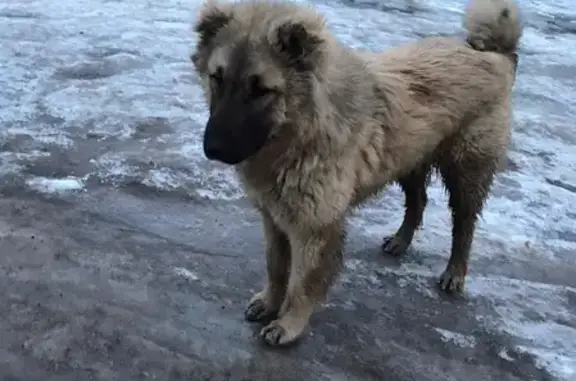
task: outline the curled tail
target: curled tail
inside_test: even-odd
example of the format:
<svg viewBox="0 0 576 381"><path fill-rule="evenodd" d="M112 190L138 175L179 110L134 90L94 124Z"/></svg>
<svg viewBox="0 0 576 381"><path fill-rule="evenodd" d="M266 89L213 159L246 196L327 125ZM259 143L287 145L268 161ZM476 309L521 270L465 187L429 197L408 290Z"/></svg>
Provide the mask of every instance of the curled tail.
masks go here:
<svg viewBox="0 0 576 381"><path fill-rule="evenodd" d="M515 0L470 0L467 7L463 22L464 26L468 32L467 42L476 50L497 52L509 55L515 55L519 42L523 32L523 25L518 7Z"/></svg>

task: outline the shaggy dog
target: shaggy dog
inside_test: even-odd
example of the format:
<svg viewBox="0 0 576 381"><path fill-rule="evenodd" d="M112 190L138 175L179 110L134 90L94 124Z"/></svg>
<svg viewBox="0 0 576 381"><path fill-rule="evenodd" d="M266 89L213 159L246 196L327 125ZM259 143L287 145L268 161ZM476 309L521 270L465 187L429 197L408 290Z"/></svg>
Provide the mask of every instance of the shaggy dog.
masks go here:
<svg viewBox="0 0 576 381"><path fill-rule="evenodd" d="M262 215L267 247L267 286L251 298L245 314L248 320L269 322L260 332L264 340L273 345L287 344L302 336L316 305L324 299L341 266L345 234L344 223L346 212L395 181L405 193L405 215L399 230L384 241L383 251L398 256L407 250L420 223L427 201L426 188L432 170L438 170L448 191L453 222L451 256L438 284L446 291L460 291L463 287L476 223L498 168L507 153L511 121L511 92L516 72L518 43L523 31L518 9L513 0L471 0L463 20L468 34L465 41L454 37L432 37L377 53L358 52L337 41L321 16L309 7L285 2L260 0L237 3L207 2L194 26L199 36L195 53L190 57L202 82L210 113L204 135L205 157L234 166L248 197Z"/></svg>

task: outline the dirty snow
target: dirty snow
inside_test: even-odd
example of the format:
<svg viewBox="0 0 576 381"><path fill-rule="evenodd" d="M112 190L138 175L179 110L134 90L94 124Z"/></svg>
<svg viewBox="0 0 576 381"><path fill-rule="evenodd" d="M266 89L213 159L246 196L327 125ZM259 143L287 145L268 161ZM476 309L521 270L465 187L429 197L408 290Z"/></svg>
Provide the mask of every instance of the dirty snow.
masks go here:
<svg viewBox="0 0 576 381"><path fill-rule="evenodd" d="M30 0L21 2L0 1L0 54L5 58L0 63L0 144L0 179L12 181L16 174L31 191L54 194L68 194L81 190L90 191L89 182L118 187L136 183L154 190L175 191L215 201L232 201L244 197L230 169L204 160L201 148L202 128L208 116L202 93L187 58L195 37L191 35L189 23L201 1L167 1ZM467 294L471 306L478 301L490 306L485 315L478 311L477 322L486 329L510 335L517 350L535 355L538 364L563 381L576 379L575 265L576 239L573 207L576 203L576 128L576 78L576 3L572 0L545 2L521 1L527 22L515 91L514 129L508 170L499 176L480 223L474 245ZM463 1L438 1L319 0L311 2L325 15L338 37L355 48L378 50L426 35L459 32ZM374 284L380 276L396 276L403 287L413 287L429 297L435 297L427 281L436 277L444 267L450 247L449 215L444 192L437 180L431 185L424 226L414 241L414 251L395 269L376 269L360 257L349 261L346 276L364 276ZM350 219L353 231L364 238L366 245L379 245L382 236L395 231L402 218L402 196L397 187L391 187L382 198L372 201ZM438 329L444 339L459 343L474 343L474 336ZM198 280L197 275L183 268L174 270L182 277ZM511 361L505 350L501 356Z"/></svg>

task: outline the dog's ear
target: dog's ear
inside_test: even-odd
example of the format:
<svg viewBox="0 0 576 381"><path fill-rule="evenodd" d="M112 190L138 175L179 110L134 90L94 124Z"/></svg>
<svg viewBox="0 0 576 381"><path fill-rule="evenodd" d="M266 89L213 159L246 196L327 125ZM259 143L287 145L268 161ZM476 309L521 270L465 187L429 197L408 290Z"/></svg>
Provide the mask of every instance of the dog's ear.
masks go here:
<svg viewBox="0 0 576 381"><path fill-rule="evenodd" d="M322 36L319 28L309 25L306 22L294 21L289 20L281 23L274 28L272 39L273 45L277 51L287 62L292 67L300 71L311 70L317 65L320 57L321 47L325 41Z"/></svg>
<svg viewBox="0 0 576 381"><path fill-rule="evenodd" d="M233 17L231 8L225 5L221 5L214 1L209 1L201 10L197 21L193 28L199 35L198 45L203 47L208 45L217 33L229 23Z"/></svg>

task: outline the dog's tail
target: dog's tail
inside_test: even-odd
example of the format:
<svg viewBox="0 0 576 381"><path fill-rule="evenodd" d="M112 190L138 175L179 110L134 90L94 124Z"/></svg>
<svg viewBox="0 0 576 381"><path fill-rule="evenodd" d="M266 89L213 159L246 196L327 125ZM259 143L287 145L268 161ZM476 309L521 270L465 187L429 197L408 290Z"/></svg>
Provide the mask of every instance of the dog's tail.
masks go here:
<svg viewBox="0 0 576 381"><path fill-rule="evenodd" d="M515 0L470 0L467 7L463 22L464 26L468 32L467 42L476 50L497 52L508 55L515 55L523 32L523 25L518 7Z"/></svg>

